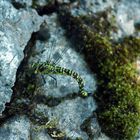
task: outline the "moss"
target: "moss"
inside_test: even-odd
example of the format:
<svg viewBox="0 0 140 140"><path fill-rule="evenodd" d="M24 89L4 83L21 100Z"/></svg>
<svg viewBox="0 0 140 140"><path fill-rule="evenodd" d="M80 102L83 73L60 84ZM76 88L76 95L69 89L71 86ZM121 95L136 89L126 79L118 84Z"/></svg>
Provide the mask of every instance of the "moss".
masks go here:
<svg viewBox="0 0 140 140"><path fill-rule="evenodd" d="M82 16L82 14L79 18L83 21L83 23L89 26L92 31L101 34L99 35L109 36L111 32L112 31L117 32L117 27L115 23L116 23L115 18L114 16L109 14L111 9L106 9L106 11L104 11L100 12L95 15L96 14L90 15L86 15Z"/></svg>
<svg viewBox="0 0 140 140"><path fill-rule="evenodd" d="M136 30L140 31L140 23L138 22L134 24Z"/></svg>
<svg viewBox="0 0 140 140"><path fill-rule="evenodd" d="M94 96L96 99L99 107L97 111L99 121L103 131L109 136L115 139L125 139L129 140L133 140L138 131L138 127L140 126L140 94L139 96L140 90L140 85L137 79L136 69L134 65L135 62L140 53L140 39L132 37L128 37L124 38L118 42L111 41L109 36L107 33L103 34L99 34L99 29L105 26L99 26L98 30L93 30L83 19L84 18L70 16L71 14L61 9L58 14L61 25L66 29L66 35L77 47L76 49L84 48L85 58L93 72L96 73L97 79L97 84L98 88ZM96 26L98 25L98 21L96 21ZM94 23L94 17L92 22Z"/></svg>

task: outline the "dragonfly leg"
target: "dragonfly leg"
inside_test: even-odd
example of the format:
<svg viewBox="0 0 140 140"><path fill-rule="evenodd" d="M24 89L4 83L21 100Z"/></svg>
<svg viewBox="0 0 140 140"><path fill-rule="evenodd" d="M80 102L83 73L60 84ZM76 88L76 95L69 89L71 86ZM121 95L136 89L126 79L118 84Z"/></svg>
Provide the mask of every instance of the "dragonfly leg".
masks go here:
<svg viewBox="0 0 140 140"><path fill-rule="evenodd" d="M55 86L57 87L57 79L51 75L49 75L55 82Z"/></svg>
<svg viewBox="0 0 140 140"><path fill-rule="evenodd" d="M41 76L45 85L46 81L43 75L41 75Z"/></svg>
<svg viewBox="0 0 140 140"><path fill-rule="evenodd" d="M54 60L54 64L58 64L62 59L64 55L65 55L69 48L67 47L65 47L60 54L56 54L58 55L55 61Z"/></svg>

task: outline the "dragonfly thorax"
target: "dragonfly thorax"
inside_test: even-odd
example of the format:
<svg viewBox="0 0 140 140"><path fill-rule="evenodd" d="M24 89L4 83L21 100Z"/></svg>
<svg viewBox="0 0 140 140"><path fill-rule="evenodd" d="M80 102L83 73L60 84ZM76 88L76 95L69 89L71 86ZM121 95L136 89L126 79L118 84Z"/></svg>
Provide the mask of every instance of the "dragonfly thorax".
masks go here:
<svg viewBox="0 0 140 140"><path fill-rule="evenodd" d="M32 66L33 68L35 73L42 73L46 74L51 72L54 68L54 64L47 61L47 62L38 63L34 63Z"/></svg>

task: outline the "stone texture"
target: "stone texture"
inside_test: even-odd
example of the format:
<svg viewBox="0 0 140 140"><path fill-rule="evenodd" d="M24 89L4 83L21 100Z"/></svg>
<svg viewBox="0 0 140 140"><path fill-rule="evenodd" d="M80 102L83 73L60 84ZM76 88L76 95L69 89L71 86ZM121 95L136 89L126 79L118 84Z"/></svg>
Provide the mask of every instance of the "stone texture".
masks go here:
<svg viewBox="0 0 140 140"><path fill-rule="evenodd" d="M1 128L0 126L0 140L29 140L30 138L30 122L28 118L24 116L15 116L17 117L12 118L5 123Z"/></svg>
<svg viewBox="0 0 140 140"><path fill-rule="evenodd" d="M63 132L65 132L66 136L67 136L74 139L78 137L82 137L84 140L88 140L88 138L87 134L83 131L81 131L80 127L85 119L89 117L96 108L96 105L94 100L90 97L86 98L87 99L83 99L79 97L78 98L71 100L67 100L58 105L59 106L53 107L49 107L45 106L42 104L38 105L36 110L37 112L41 112L47 116L48 116L49 120L56 119L58 120L58 125L57 127Z"/></svg>
<svg viewBox="0 0 140 140"><path fill-rule="evenodd" d="M88 68L87 64L84 62L83 57L74 51L71 47L73 47L66 39L65 34L64 36L64 31L57 23L57 21L56 14L51 15L53 16L46 17L46 21L47 25L46 28L48 28L49 32L46 31L46 36L48 32L49 34L50 32L50 37L47 42L37 41L36 46L36 51L37 55L33 58L32 59L37 62L45 62L49 59L52 63L57 61L56 65L69 69L73 70L80 74L80 76L84 79L85 83L85 90L89 93L93 93L96 89L96 82L94 78L94 76ZM56 78L56 81L51 77L48 75L44 75L45 80L46 82L41 84L43 85L39 87L41 92L44 91L43 95L44 94L48 96L58 97L62 97L70 93L79 92L79 89L78 84L75 79L69 76L56 74L58 75L50 75ZM56 83L55 83L57 80L57 86ZM38 53L41 52L43 53Z"/></svg>
<svg viewBox="0 0 140 140"><path fill-rule="evenodd" d="M134 1L126 0L121 0L123 1L119 2L116 8L116 16L118 27L120 28L120 32L122 33L120 33L122 36L131 35L135 33L135 24L139 22L140 22L140 1L138 0L132 0Z"/></svg>
<svg viewBox="0 0 140 140"><path fill-rule="evenodd" d="M117 2L118 1L112 0L87 0L89 1L84 0L80 0L79 2L79 6L77 9L77 7L74 9L72 9L72 13L75 15L85 15L95 13L106 10L110 8L113 8Z"/></svg>
<svg viewBox="0 0 140 140"><path fill-rule="evenodd" d="M29 7L32 6L32 0L14 0L15 3L20 3L21 5Z"/></svg>
<svg viewBox="0 0 140 140"><path fill-rule="evenodd" d="M44 6L51 3L54 3L54 0L35 0L34 3L39 6Z"/></svg>
<svg viewBox="0 0 140 140"><path fill-rule="evenodd" d="M48 15L50 16L39 17L35 10L29 8L32 1L24 0L20 1L16 0L15 1L27 6L27 9L15 9L11 3L6 0L1 0L0 3L0 72L0 114L4 109L5 103L10 101L12 93L11 89L14 84L16 76L16 72L19 65L23 58L23 51L26 45L30 38L32 33L38 31L43 20L45 19L44 26L40 31L40 37L37 42L35 47L37 55L31 58L29 62L44 62L50 58L51 61L56 61L60 56L60 61L56 64L64 67L74 70L80 74L85 81L85 90L93 93L96 89L96 81L93 74L90 71L84 60L83 56L73 50L74 47L66 38L63 30L57 21L57 14ZM36 112L41 112L51 120L54 118L58 118L58 128L66 133L66 135L72 138L81 137L85 140L89 139L87 133L81 130L80 127L85 120L86 119L91 116L92 112L96 109L96 104L92 97L90 97L83 99L77 96L76 98L72 99L66 99L54 107L50 107L46 105L42 104L37 104ZM79 15L85 15L99 12L104 10L111 9L111 14L115 15L115 18L117 22L118 29L118 33L115 38L121 38L122 36L134 34L136 32L135 25L140 22L140 5L139 0L129 1L131 0L123 0L119 1L113 0L79 0L79 7L75 6L74 7L71 12L76 16ZM24 116L17 116L12 118L0 127L0 139L7 140L53 140L48 134L42 130L39 132L34 132L34 125L30 122L28 118ZM69 94L74 92L78 92L79 90L77 82L72 78L68 76L58 75L53 75L57 80L57 87L55 86L55 82L52 78L45 74L44 78L46 83L42 82L38 87L37 94L42 94L48 97L49 96L60 98L65 97ZM93 135L95 135L94 140L110 140L102 133L97 121L96 118L91 118L90 128ZM37 0L36 4L41 5L45 5L50 1L40 0L42 1ZM69 3L69 0L64 0L64 2ZM76 5L78 2L75 1L73 4ZM65 52L62 51L67 48ZM137 140L140 139L138 135ZM139 35L139 32L136 33Z"/></svg>
<svg viewBox="0 0 140 140"><path fill-rule="evenodd" d="M110 16L114 16L116 21L116 24L118 28L118 33L114 35L116 38L120 38L125 36L135 34L138 36L140 36L140 32L135 30L138 24L139 26L140 22L140 4L139 0L132 0L134 1L126 0L106 0L87 0L89 1L84 0L80 0L78 9L77 6L72 9L71 11L75 16L80 15L91 15L94 13L100 12L101 11L105 11L110 9L110 12L108 13Z"/></svg>
<svg viewBox="0 0 140 140"><path fill-rule="evenodd" d="M20 63L24 56L23 55L23 51L27 43L31 36L32 32L39 30L39 27L42 21L42 18L38 16L37 15L36 11L31 9L23 10L25 9L18 10L13 7L9 2L2 0L0 2L0 51L0 99L0 112L1 114L4 109L5 103L10 101L11 96L12 92L11 88L13 87L15 81L16 73L18 67Z"/></svg>
<svg viewBox="0 0 140 140"><path fill-rule="evenodd" d="M85 90L90 93L94 93L96 89L96 82L93 74L89 70L87 65L84 60L83 56L75 51L73 46L68 41L65 36L64 31L57 22L57 15L55 14L50 15L52 16L45 16L46 20L42 26L41 25L42 29L38 32L42 36L41 34L45 34L47 37L45 41L44 37L42 38L38 38L40 39L36 42L35 49L35 55L30 59L30 63L37 62L45 62L49 59L52 63L57 61L56 65L73 70L80 74L80 76L84 79L85 83ZM83 99L77 96L75 99L66 99L54 107L50 107L46 106L43 104L37 105L36 113L38 114L40 112L45 114L45 116L48 116L49 120L52 120L54 117L57 118L59 123L57 127L63 132L64 130L65 132L67 137L76 138L76 137L80 137L84 138L84 140L88 139L88 138L87 134L80 129L80 125L82 125L83 121L89 117L92 113L92 111L96 109L96 104L92 97L89 97L85 99ZM69 94L78 93L79 91L78 83L72 77L64 75L50 75L56 78L56 80L56 81L54 79L48 75L43 75L45 82L44 84L42 77L38 73L39 79L39 80L42 79L42 82L39 82L37 91L35 92L39 95L44 95L47 97L59 98L61 100L62 97L67 97ZM57 86L54 84L57 80Z"/></svg>

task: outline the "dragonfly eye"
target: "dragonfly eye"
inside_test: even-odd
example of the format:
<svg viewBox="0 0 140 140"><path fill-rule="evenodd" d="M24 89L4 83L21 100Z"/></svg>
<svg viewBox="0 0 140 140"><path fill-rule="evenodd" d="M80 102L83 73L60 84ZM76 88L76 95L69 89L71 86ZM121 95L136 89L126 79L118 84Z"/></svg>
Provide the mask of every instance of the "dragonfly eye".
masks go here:
<svg viewBox="0 0 140 140"><path fill-rule="evenodd" d="M34 63L30 66L35 70L38 69L38 63Z"/></svg>
<svg viewBox="0 0 140 140"><path fill-rule="evenodd" d="M36 68L36 63L34 63L30 66L33 68Z"/></svg>
<svg viewBox="0 0 140 140"><path fill-rule="evenodd" d="M38 63L34 63L30 66L33 68L35 74L36 73L38 72Z"/></svg>
<svg viewBox="0 0 140 140"><path fill-rule="evenodd" d="M40 65L38 69L41 73L42 72L46 69L46 66L44 65Z"/></svg>

